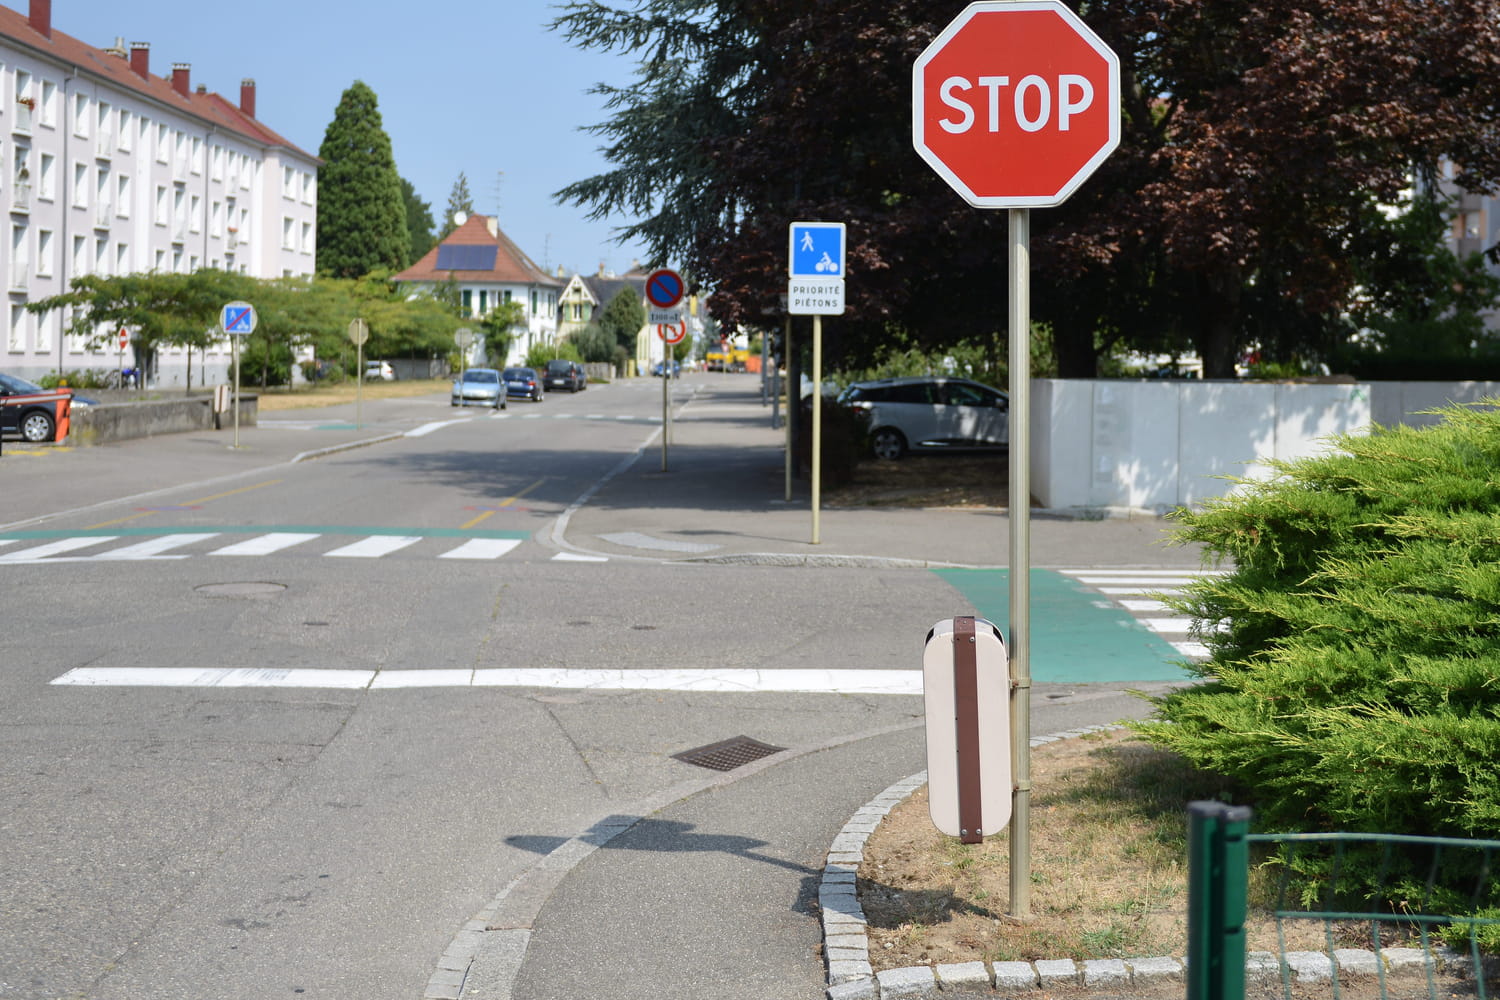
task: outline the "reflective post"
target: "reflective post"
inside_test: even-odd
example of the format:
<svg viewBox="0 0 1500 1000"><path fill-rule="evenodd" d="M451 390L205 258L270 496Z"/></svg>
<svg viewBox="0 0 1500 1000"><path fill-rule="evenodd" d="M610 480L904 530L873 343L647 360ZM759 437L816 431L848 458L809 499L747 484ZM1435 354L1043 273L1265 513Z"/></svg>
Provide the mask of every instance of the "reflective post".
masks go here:
<svg viewBox="0 0 1500 1000"><path fill-rule="evenodd" d="M812 545L820 544L820 510L822 403L821 379L822 365L822 343L821 314L813 314L813 376L811 456L812 460L811 479Z"/></svg>
<svg viewBox="0 0 1500 1000"><path fill-rule="evenodd" d="M1012 755L1015 787L1011 821L1009 881L1010 915L1021 918L1029 917L1031 868L1029 819L1030 775L1030 647L1029 390L1029 209L1010 209L1009 214L1009 400L1008 426L1010 590L1009 594Z"/></svg>

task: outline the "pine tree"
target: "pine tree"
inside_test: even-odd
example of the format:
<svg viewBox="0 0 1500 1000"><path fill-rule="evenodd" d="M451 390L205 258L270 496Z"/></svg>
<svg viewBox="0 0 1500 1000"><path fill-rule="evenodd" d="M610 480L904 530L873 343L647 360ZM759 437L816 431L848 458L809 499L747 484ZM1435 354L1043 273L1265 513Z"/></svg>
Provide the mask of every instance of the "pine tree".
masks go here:
<svg viewBox="0 0 1500 1000"><path fill-rule="evenodd" d="M400 180L406 212L406 217L410 240L410 260L414 262L421 259L437 241L434 235L434 222L431 212L431 205L419 197L413 184L403 176Z"/></svg>
<svg viewBox="0 0 1500 1000"><path fill-rule="evenodd" d="M458 227L457 217L461 214L466 217L474 214L475 210L472 197L465 174L461 171L450 192L442 228L437 239L440 243Z"/></svg>
<svg viewBox="0 0 1500 1000"><path fill-rule="evenodd" d="M318 264L320 272L337 277L360 277L378 268L398 270L409 264L411 242L400 178L396 168L389 137L383 129L374 91L361 81L356 81L343 94L318 152L324 163L319 172L318 225Z"/></svg>

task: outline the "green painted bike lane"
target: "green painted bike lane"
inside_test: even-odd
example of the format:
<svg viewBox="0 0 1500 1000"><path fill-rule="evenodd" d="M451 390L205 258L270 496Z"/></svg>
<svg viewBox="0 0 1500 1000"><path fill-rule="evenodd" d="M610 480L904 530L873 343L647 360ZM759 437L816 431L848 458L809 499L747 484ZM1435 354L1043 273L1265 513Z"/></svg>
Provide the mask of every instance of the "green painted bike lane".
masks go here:
<svg viewBox="0 0 1500 1000"><path fill-rule="evenodd" d="M1110 683L1190 680L1191 676L1181 665L1185 657L1166 641L1102 595L1071 578L1052 570L1034 569L1030 571L1031 675L1035 682L1074 683ZM1005 569L945 569L932 571L955 588L974 606L978 613L1009 633L1009 571Z"/></svg>

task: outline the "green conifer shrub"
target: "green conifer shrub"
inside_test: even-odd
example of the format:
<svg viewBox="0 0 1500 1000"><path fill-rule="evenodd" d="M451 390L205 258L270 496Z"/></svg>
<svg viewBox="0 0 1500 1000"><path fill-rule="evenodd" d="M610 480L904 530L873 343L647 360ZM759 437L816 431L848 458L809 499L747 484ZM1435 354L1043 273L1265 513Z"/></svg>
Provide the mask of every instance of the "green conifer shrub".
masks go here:
<svg viewBox="0 0 1500 1000"><path fill-rule="evenodd" d="M1377 427L1367 436L1337 436L1335 454L1276 464L1271 481L1243 481L1235 494L1177 513L1179 542L1203 544L1207 558L1227 565L1228 574L1201 580L1171 602L1193 617L1212 658L1195 668L1206 682L1154 699L1159 718L1136 726L1153 744L1176 751L1197 766L1233 778L1252 795L1259 828L1278 832L1335 830L1500 839L1500 400L1434 410L1443 420L1430 428Z"/></svg>

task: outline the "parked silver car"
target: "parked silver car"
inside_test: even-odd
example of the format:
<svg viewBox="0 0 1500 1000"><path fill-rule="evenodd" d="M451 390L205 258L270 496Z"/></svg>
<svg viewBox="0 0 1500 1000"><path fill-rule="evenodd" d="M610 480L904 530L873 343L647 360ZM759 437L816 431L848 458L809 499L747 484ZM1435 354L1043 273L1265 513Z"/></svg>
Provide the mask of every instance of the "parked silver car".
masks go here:
<svg viewBox="0 0 1500 1000"><path fill-rule="evenodd" d="M497 410L506 408L506 389L498 370L486 368L466 369L453 383L451 405L455 407L473 404L490 406Z"/></svg>
<svg viewBox="0 0 1500 1000"><path fill-rule="evenodd" d="M874 452L880 459L897 460L909 450L1003 449L1008 447L1008 394L983 384L966 379L938 377L905 377L853 383L840 393L838 402L866 412Z"/></svg>

